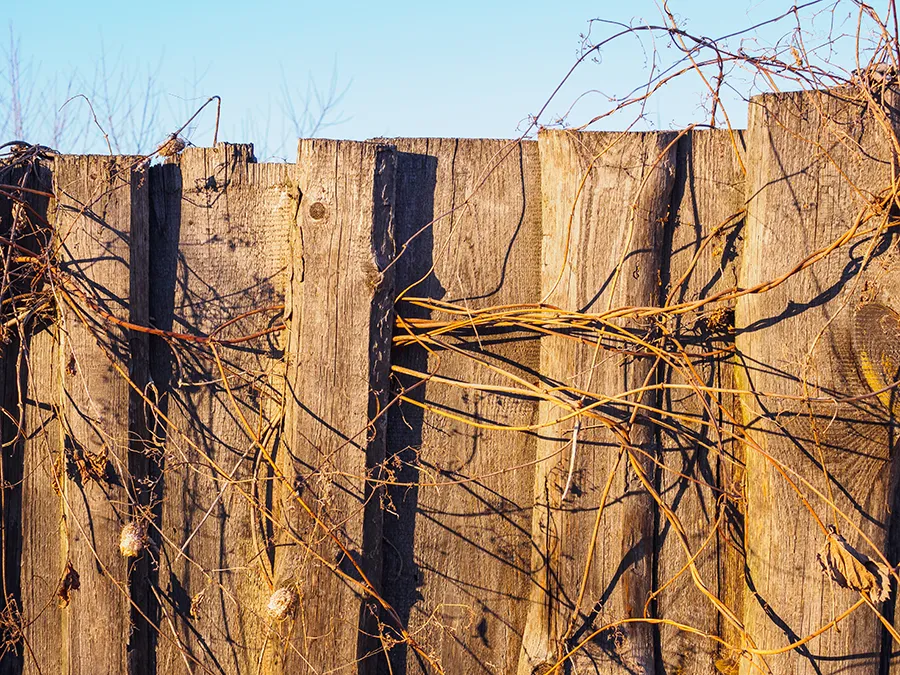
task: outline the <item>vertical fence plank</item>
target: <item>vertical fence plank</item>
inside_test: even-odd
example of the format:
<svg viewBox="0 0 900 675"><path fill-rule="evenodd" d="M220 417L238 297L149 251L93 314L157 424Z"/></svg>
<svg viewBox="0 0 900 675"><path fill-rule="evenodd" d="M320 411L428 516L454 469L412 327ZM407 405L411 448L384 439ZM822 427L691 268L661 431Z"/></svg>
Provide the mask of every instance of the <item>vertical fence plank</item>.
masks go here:
<svg viewBox="0 0 900 675"><path fill-rule="evenodd" d="M56 599L57 585L62 573L61 504L59 489L52 466L59 456L57 406L55 334L51 323L39 312L28 323L9 329L0 359L3 375L2 385L3 491L4 600L8 610L6 619L20 621L22 642L14 646L0 658L0 669L4 672L37 672L37 665L45 673L60 673L61 620ZM0 227L4 236L30 251L44 251L50 237L48 218L49 199L45 196L17 190L9 186L17 185L47 193L53 189L50 171L45 162L27 163L2 172L0 182L15 199L0 199ZM13 280L4 298L31 290L33 306L47 306L47 284L33 285L34 278ZM12 257L21 253L17 248L3 246L4 255Z"/></svg>
<svg viewBox="0 0 900 675"><path fill-rule="evenodd" d="M765 294L744 296L737 304L737 342L745 424L759 449L748 448L746 466L747 569L746 626L760 649L776 649L818 630L859 600L859 593L840 588L821 572L817 556L826 543L826 526L832 526L865 556L877 557L863 535L884 552L895 471L890 460L893 415L861 380L864 340L883 327L859 323L875 302L900 310L900 283L896 274L895 231L882 231L873 243L872 233L885 223L883 212L861 225L860 236ZM790 272L799 261L837 240L851 228L868 201L891 186L892 146L884 127L864 108L825 92L798 92L752 99L748 133L748 212L740 285L750 287ZM840 631L830 630L798 650L766 658L773 673L878 673L883 628L865 605L840 623ZM872 261L861 269L866 253L874 244ZM835 401L867 393L870 397L842 403ZM824 495L848 518L844 519L825 502ZM740 672L754 672L748 659ZM892 338L882 351L896 348Z"/></svg>
<svg viewBox="0 0 900 675"><path fill-rule="evenodd" d="M279 324L282 314L289 229L298 205L291 165L254 164L250 145L220 144L213 149L191 148L168 164L154 168L151 176L153 219L151 270L151 310L156 327L196 337L200 340L155 340L152 351L153 377L167 423L160 426L163 461L159 579L164 598L159 619L158 672L173 672L188 668L220 673L256 672L271 634L266 605L273 587L271 529L271 474L266 462L281 426L283 380ZM228 341L257 334L252 340ZM212 335L219 342L202 341Z"/></svg>
<svg viewBox="0 0 900 675"><path fill-rule="evenodd" d="M393 273L387 270L393 255L393 212L395 155L392 147L376 144L303 139L298 148L297 179L302 199L291 239L292 261L288 307L290 322L286 443L279 462L290 484L279 485L277 498L287 532L280 535L275 557L276 585L299 593L299 605L293 617L278 626L276 669L286 673L316 673L339 669L373 672L377 658L366 658L379 648L376 606L371 604L371 591L380 591L382 518L381 489L375 489L367 477L380 478L385 454L385 418L379 414L387 402L393 287ZM304 504L316 515L314 519L303 509Z"/></svg>
<svg viewBox="0 0 900 675"><path fill-rule="evenodd" d="M740 617L742 595L741 524L738 509L743 451L731 435L735 431L729 417L736 412L733 395L713 392L704 393L705 404L694 390L672 389L663 392L663 411L694 418L696 423L667 420L677 431L661 429L661 453L660 494L682 523L697 567L712 591ZM736 286L745 197L744 176L738 153L743 153L743 134L726 130L693 131L679 140L675 189L669 226L669 255L664 277L669 304L692 302ZM691 356L693 371L668 368L666 382L676 386L691 385L729 390L734 387L730 349L733 345L733 302L715 304L673 318L666 327ZM656 543L656 586L664 589L657 598L657 616L741 643L713 605L699 592L686 568L686 555L666 518L659 519ZM667 625L659 626L662 664L666 673L716 674L717 664L730 663L737 656L722 652L714 641ZM712 422L723 432L702 425Z"/></svg>
<svg viewBox="0 0 900 675"><path fill-rule="evenodd" d="M65 575L66 547L63 519L63 502L61 497L63 454L59 416L59 399L60 363L56 328L49 326L29 338L24 355L25 380L23 402L25 406L23 455L22 504L22 543L21 568L23 639L26 644L23 657L24 673L58 674L64 672L64 658L62 613L69 610L60 607L59 591Z"/></svg>
<svg viewBox="0 0 900 675"><path fill-rule="evenodd" d="M19 355L23 348L13 329L0 330L0 441L2 448L0 464L0 549L2 556L0 563L0 608L6 621L21 609L20 568L21 560L21 483L23 478L22 443L17 441L22 428L20 417L19 392ZM10 259L18 253L7 241L17 243L17 230L22 219L22 207L15 202L25 194L13 192L12 186L19 184L23 177L16 168L4 166L0 168L0 184L6 194L0 196L0 236L4 240L0 248L0 274L4 275L0 283L0 301L7 301L21 291L12 287L8 271ZM23 644L5 645L0 655L0 670L20 673ZM3 311L2 315L4 323L13 312Z"/></svg>
<svg viewBox="0 0 900 675"><path fill-rule="evenodd" d="M54 191L58 200L56 225L60 249L60 269L71 279L57 286L58 297L68 296L70 300L59 307L61 411L64 454L64 527L67 537L67 562L78 575L80 588L71 590L69 603L62 614L64 637L64 669L71 673L120 673L128 671L127 650L131 634L131 607L127 560L119 553L119 532L132 518L136 486L129 468L130 450L134 442L132 423L133 391L126 380L137 368L130 333L117 326L114 321L146 322L146 298L132 298L132 293L147 289L139 279L146 278L148 210L146 174L135 157L62 157L54 163Z"/></svg>
<svg viewBox="0 0 900 675"><path fill-rule="evenodd" d="M566 650L586 640L598 627L615 620L642 616L652 583L651 566L655 519L652 497L641 486L626 458L617 464L621 443L609 432L587 423L579 436L572 483L565 504L559 504L567 481L572 421L545 429L538 443L538 459L556 457L538 464L534 489L535 511L532 529L535 546L535 581L519 672L528 673L554 663ZM658 301L663 230L674 180L675 134L637 134L545 132L539 137L542 177L544 239L542 281L546 301L565 310L601 313L609 307L653 305ZM549 339L541 346L541 376L587 391L615 394L652 383L652 359L614 354L574 340ZM629 624L590 638L573 658L575 669L598 668L606 672L654 672L653 632L647 625ZM655 454L653 427L639 416L631 431L630 443L644 453ZM606 480L614 481L594 541L592 535ZM548 423L560 416L560 410L542 403L539 420ZM655 405L655 395L639 395L640 403ZM642 332L649 327L631 322L625 327ZM632 408L626 407L611 414L629 416ZM587 583L579 604L583 577Z"/></svg>
<svg viewBox="0 0 900 675"><path fill-rule="evenodd" d="M64 672L63 611L58 594L64 578L67 546L63 520L63 502L62 498L64 457L60 425L60 360L57 324L46 318L31 327L35 330L23 337L18 385L23 407L23 436L21 440L22 481L21 492L21 608L23 628L23 672L53 675ZM38 188L52 192L52 178L48 167ZM52 201L38 211L49 223L53 223ZM51 234L48 229L35 248L48 245ZM39 290L49 294L52 290L45 286Z"/></svg>
<svg viewBox="0 0 900 675"><path fill-rule="evenodd" d="M530 558L530 527L535 434L479 428L439 415L435 410L447 411L470 420L515 426L533 425L537 415L534 401L458 388L403 374L396 377L397 392L406 387L410 398L434 407L428 412L411 403L402 403L389 414L389 452L402 484L390 490L392 511L385 519L385 587L387 595L423 648L450 672L514 672L527 610ZM482 140L398 139L397 238L404 251L398 262L397 292L417 283L407 294L451 302L471 310L539 300L540 182L537 144ZM514 382L474 361L478 358L532 380L539 363L538 340L490 329L485 333L445 339L459 353L433 345L431 354L415 343L394 347L393 365L465 382L510 386ZM417 656L400 647L391 652L393 672L420 672ZM448 318L401 302L398 311L405 317Z"/></svg>

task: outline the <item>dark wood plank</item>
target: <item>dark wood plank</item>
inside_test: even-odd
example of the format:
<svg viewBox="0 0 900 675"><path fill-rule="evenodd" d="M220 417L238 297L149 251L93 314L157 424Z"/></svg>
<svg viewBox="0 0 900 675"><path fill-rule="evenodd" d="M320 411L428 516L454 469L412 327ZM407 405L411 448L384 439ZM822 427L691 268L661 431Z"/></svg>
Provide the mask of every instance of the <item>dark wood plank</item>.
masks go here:
<svg viewBox="0 0 900 675"><path fill-rule="evenodd" d="M387 403L393 287L392 272L387 271L393 255L393 211L395 156L393 148L381 144L302 139L298 147L297 180L302 199L291 239L291 272L287 307L289 322L286 447L279 449L279 462L288 483L279 485L276 498L281 520L275 559L276 586L298 592L300 601L294 613L274 628L275 671L289 673L318 673L343 668L360 672L373 672L377 658L365 658L378 650L378 609L371 604L371 591L380 591L382 519L381 492L366 477L380 477L385 455L385 419L377 414Z"/></svg>
<svg viewBox="0 0 900 675"><path fill-rule="evenodd" d="M532 564L536 572L518 673L540 672L605 624L642 615L651 590L655 508L651 495L642 486L626 457L619 464L620 440L586 418L578 442L572 483L565 502L560 504L567 480L573 420L544 429L538 444L537 459L556 458L538 463L534 491L535 513L532 528L536 554ZM675 135L670 133L630 134L543 131L539 138L543 202L542 289L548 303L566 310L600 314L611 307L655 305L659 299L663 233L674 181ZM618 394L653 382L653 359L627 356L562 338L547 338L541 346L541 376L590 393L587 399ZM571 657L575 669L608 672L654 673L653 627L634 622L594 636ZM630 444L644 453L656 454L654 426L638 418L630 431ZM565 412L560 406L541 404L539 420L550 423ZM592 535L606 481L613 480L594 541ZM646 322L629 322L622 327L646 333L650 325ZM650 476L654 475L647 457L636 453L637 461ZM655 392L637 396L642 404L656 405ZM632 409L625 407L607 413L628 418ZM583 577L588 581L579 605Z"/></svg>
<svg viewBox="0 0 900 675"><path fill-rule="evenodd" d="M682 523L689 546L696 554L695 565L711 590L738 616L742 616L742 543L739 508L743 449L734 439L735 398L732 394L709 392L701 399L694 390L679 388L663 392L663 411L695 418L696 423L670 419L676 430L661 429L660 494ZM743 167L737 153L743 153L743 134L726 130L694 130L679 140L676 181L669 224L669 254L664 276L668 304L693 302L736 287L745 196ZM729 390L734 388L732 355L734 302L712 304L671 319L666 326L691 357L693 370L668 367L665 382L680 387L690 385ZM740 644L739 637L729 630L731 626L697 588L685 566L688 559L668 520L660 517L656 540L656 588L664 587L657 599L657 616ZM717 674L717 663L729 663L736 657L712 640L668 625L659 626L663 670L668 673Z"/></svg>
<svg viewBox="0 0 900 675"><path fill-rule="evenodd" d="M818 630L860 599L858 593L840 588L823 574L816 556L826 543L825 526L832 525L864 555L875 557L877 552L862 539L865 535L880 552L885 550L893 480L891 416L874 397L842 405L828 400L867 392L859 381L853 326L861 308L874 301L899 308L895 233L889 230L876 243L873 260L861 271L861 263L872 242L872 233L854 240L765 294L743 296L737 304L737 335L744 420L757 447L748 447L746 460L747 568L746 627L760 649L777 649ZM789 272L802 259L833 242L850 229L867 202L891 184L892 146L885 127L863 108L823 91L755 97L751 102L748 133L748 214L741 270L741 286L751 287ZM883 630L873 612L864 606L803 648L765 659L774 673L878 673ZM830 497L845 519L812 492L813 488ZM779 467L785 467L809 505L808 509ZM877 230L882 221L880 214L860 229ZM741 672L754 672L748 659L743 660Z"/></svg>
<svg viewBox="0 0 900 675"><path fill-rule="evenodd" d="M22 628L22 642L0 658L0 671L61 673L62 623L56 593L62 574L64 547L62 543L61 521L60 476L54 467L61 465L61 447L59 443L56 333L46 314L38 312L26 325L20 324L9 331L2 356L4 413L3 430L4 599L13 598ZM51 236L48 218L49 198L31 193L14 191L20 207L15 207L12 200L0 199L0 221L4 237L10 237L13 215L17 219L15 241L33 251L45 250ZM18 185L49 193L52 189L51 173L45 162L11 168L0 176L0 183ZM32 286L34 278L15 281L11 294L33 290L32 304L49 312L50 289L45 282ZM16 255L18 250L3 248L5 254Z"/></svg>
<svg viewBox="0 0 900 675"><path fill-rule="evenodd" d="M515 671L525 620L529 585L531 508L536 434L478 428L404 402L390 412L389 449L400 485L390 490L391 506L385 518L385 592L424 649L449 672L485 673ZM404 252L398 262L398 292L420 281L407 295L434 298L471 310L540 300L540 179L537 143L488 140L398 139L397 239ZM466 382L512 386L514 382L476 362L475 357L534 381L539 361L539 341L534 337L492 332L447 340L459 353L437 347L430 354L419 345L394 346L393 365ZM468 390L398 373L394 391L406 386L412 399L473 421L525 427L537 421L535 401ZM392 672L423 673L422 660L402 646L391 651ZM399 312L406 317L428 318L429 314L401 301ZM437 311L431 318L448 318Z"/></svg>
<svg viewBox="0 0 900 675"><path fill-rule="evenodd" d="M281 321L289 231L297 209L297 192L290 165L255 164L251 145L220 144L214 148L192 148L154 170L151 177L153 209L151 311L156 327L200 337L213 335L222 342L216 345L179 340L156 340L153 345L153 377L167 422L160 428L164 467L162 489L159 578L164 598L159 619L158 672L175 672L187 667L220 673L256 672L268 644L270 621L265 608L273 589L271 532L271 473L266 462L282 422L283 371L280 332L265 333ZM261 332L261 337L231 345L224 343L229 339ZM225 323L243 316L240 320L221 329Z"/></svg>

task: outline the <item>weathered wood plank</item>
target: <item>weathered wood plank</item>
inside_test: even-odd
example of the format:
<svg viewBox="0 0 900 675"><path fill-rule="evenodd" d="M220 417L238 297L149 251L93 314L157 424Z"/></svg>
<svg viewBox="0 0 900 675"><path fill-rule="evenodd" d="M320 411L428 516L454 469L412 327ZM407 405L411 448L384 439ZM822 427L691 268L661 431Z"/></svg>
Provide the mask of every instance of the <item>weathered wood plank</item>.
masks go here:
<svg viewBox="0 0 900 675"><path fill-rule="evenodd" d="M115 325L108 317L136 323L146 322L146 278L147 270L148 196L146 176L136 157L57 157L53 172L61 271L69 276L69 282L61 282L56 291L70 299L60 305L60 402L64 456L64 527L67 537L66 560L79 575L80 586L63 612L63 671L71 673L122 673L128 671L128 649L131 632L131 605L129 585L129 561L119 553L119 533L132 518L137 488L129 467L130 451L134 443L131 413L134 393L126 380L138 367L134 359L145 356L146 350L133 348L132 342L141 340ZM45 492L43 499L53 499L53 493Z"/></svg>
<svg viewBox="0 0 900 675"><path fill-rule="evenodd" d="M276 587L294 589L300 596L294 616L278 625L273 639L277 673L320 673L342 668L362 672L374 672L377 657L365 658L379 649L377 614L364 587L380 592L382 517L381 493L366 477L380 477L385 454L385 419L377 414L387 403L390 338L392 323L393 272L387 270L393 254L394 149L381 144L301 139L298 150L297 181L302 198L291 240L291 276L287 308L289 320L287 414L284 447L278 458L288 484L279 484L276 498L286 532L279 532L275 560ZM303 503L315 514L315 520L304 510Z"/></svg>
<svg viewBox="0 0 900 675"><path fill-rule="evenodd" d="M20 347L12 331L0 331L0 442L3 452L0 462L0 578L0 609L5 616L22 608L19 583L19 565L21 546L21 484L23 468L21 446L13 447L20 429L17 370ZM0 198L0 235L8 241L16 233L13 216L14 200L3 194ZM13 672L21 672L21 645L7 645L0 653L0 668ZM14 168L2 166L0 170L0 185L16 185L21 178ZM0 246L0 274L5 275L14 250L4 242ZM8 277L0 280L0 301L12 296ZM5 321L10 312L0 312L0 317ZM14 566L10 566L10 558L15 558Z"/></svg>
<svg viewBox="0 0 900 675"><path fill-rule="evenodd" d="M151 311L156 327L200 337L213 335L222 342L215 345L180 340L154 341L152 360L153 378L161 397L160 409L169 422L162 425L163 474L159 576L164 598L159 621L158 672L175 672L189 666L219 673L255 672L266 648L270 629L265 607L272 590L271 518L271 476L264 457L271 449L281 424L282 364L279 332L266 333L281 321L289 232L298 203L291 165L257 164L252 161L252 146L220 144L214 148L192 148L151 172L153 221L151 271ZM232 345L226 340L259 332L264 335ZM242 317L239 321L219 330L228 321ZM267 449L263 454L253 436Z"/></svg>
<svg viewBox="0 0 900 675"><path fill-rule="evenodd" d="M900 287L893 231L887 231L874 248L874 259L861 271L861 264L872 243L872 232L849 243L767 293L740 298L736 308L737 342L745 422L758 449L746 449L746 532L748 591L745 603L745 626L760 649L777 649L817 631L859 599L858 593L840 588L823 575L816 556L826 542L825 526L832 525L864 555L876 555L863 536L884 552L895 470L890 460L891 416L874 398L840 404L828 400L864 394L857 371L860 354L852 333L859 309L874 301L900 308ZM748 211L740 284L747 288L787 273L802 259L833 242L850 229L865 203L891 184L892 147L885 128L865 109L824 92L795 93L753 98L748 133ZM865 606L802 648L766 659L773 673L878 673L882 630L874 614ZM808 503L808 508L777 466L784 466ZM862 225L862 230L878 230L882 214ZM811 490L829 496L846 520ZM755 672L745 658L741 673Z"/></svg>
<svg viewBox="0 0 900 675"><path fill-rule="evenodd" d="M4 558L3 601L11 599L22 626L22 642L0 657L0 672L37 672L36 665L40 665L42 672L60 673L61 620L56 600L56 590L62 567L61 503L58 483L46 480L53 474L49 468L59 455L57 418L58 388L54 375L56 368L55 333L47 318L39 313L26 324L17 326L7 333L0 364L3 371L2 396L4 410L2 424L3 452L3 542ZM5 238L13 235L13 217L16 221L14 241L31 251L44 251L50 236L48 217L49 199L41 195L13 190L12 194L20 201L17 207L11 199L0 198L0 230ZM49 193L52 189L50 170L44 162L10 168L0 174L0 183ZM35 292L30 302L43 305L49 290L46 284L33 285L33 277L14 281L6 297L29 291ZM12 257L22 251L2 246L3 255ZM15 620L17 615L11 611L7 618Z"/></svg>
<svg viewBox="0 0 900 675"><path fill-rule="evenodd" d="M391 411L389 422L389 455L393 457L400 485L390 490L392 511L385 518L385 593L425 650L449 672L506 673L515 671L524 627L529 585L531 508L536 434L477 428L404 402ZM488 140L398 139L397 239L405 249L398 261L398 292L422 280L407 295L434 298L472 309L540 300L540 179L537 144ZM486 394L400 376L396 388L407 387L411 398L476 421L525 427L536 422L536 403L519 398ZM492 332L448 341L456 348L533 381L540 359L537 339ZM430 354L417 344L393 348L392 364L457 380L492 385L513 385L509 379L482 366L466 355L438 348ZM411 651L399 646L391 652L392 672L385 663L380 672L422 673L422 663ZM403 316L429 316L404 302L398 307Z"/></svg>
<svg viewBox="0 0 900 675"><path fill-rule="evenodd" d="M692 551L699 552L694 562L710 589L739 617L741 613L743 561L738 552L742 546L739 503L742 466L742 449L731 435L735 431L730 419L736 412L734 395L711 392L700 398L694 390L670 389L663 393L662 409L668 413L692 416L698 423L667 419L677 430L661 429L660 495L679 518ZM676 180L669 223L668 261L663 274L668 304L696 301L736 286L745 196L744 175L738 152L743 153L743 134L726 130L694 130L679 140ZM734 389L733 365L729 348L733 347L733 302L716 304L673 318L666 326L691 356L693 370L668 368L665 382L677 386L689 385L725 389ZM660 517L656 539L656 586L668 585L657 598L657 616L741 643L713 605L699 592L685 566L687 558L668 521ZM665 673L719 674L715 661L730 662L735 655L722 652L714 641L667 625L659 626L662 664ZM713 422L719 430L702 425Z"/></svg>
<svg viewBox="0 0 900 675"><path fill-rule="evenodd" d="M518 673L525 675L551 663L604 625L622 619L642 616L650 593L655 510L651 495L643 489L626 458L617 464L621 443L608 431L585 422L578 440L572 485L565 503L559 504L567 478L573 421L546 428L538 443L538 459L555 458L538 464L534 489L535 511L532 530L536 553L533 563L535 579ZM664 225L674 182L675 134L572 133L543 131L539 138L542 175L543 215L542 286L547 302L566 310L599 313L610 307L652 305L658 303ZM548 379L602 395L612 395L653 383L653 359L620 355L569 339L545 339L541 352L541 374ZM654 673L653 628L636 622L593 636L572 659L577 671ZM653 427L638 417L631 430L630 444L644 453L655 454ZM612 484L594 542L592 537L604 487L611 475ZM539 421L550 423L561 415L559 408L542 403ZM656 405L655 394L639 395L642 404ZM649 325L630 323L623 327L645 332ZM583 576L588 582L578 605ZM650 464L646 457L639 455L641 464ZM585 576L589 558L593 563Z"/></svg>
<svg viewBox="0 0 900 675"><path fill-rule="evenodd" d="M68 609L61 608L58 595L64 575L66 559L66 535L64 531L62 489L64 459L59 417L59 401L60 361L56 329L49 327L30 337L24 356L26 368L26 389L24 393L26 435L22 451L23 460L22 501L21 607L24 624L24 673L57 675L64 672L63 615Z"/></svg>

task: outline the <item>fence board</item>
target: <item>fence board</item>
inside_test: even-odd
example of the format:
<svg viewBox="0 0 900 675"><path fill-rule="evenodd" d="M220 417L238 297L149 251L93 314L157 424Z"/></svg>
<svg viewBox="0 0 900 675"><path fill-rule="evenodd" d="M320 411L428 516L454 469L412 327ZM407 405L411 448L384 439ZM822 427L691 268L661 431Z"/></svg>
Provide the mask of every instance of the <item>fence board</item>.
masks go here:
<svg viewBox="0 0 900 675"><path fill-rule="evenodd" d="M740 515L735 508L740 496L742 450L729 435L735 431L728 416L736 413L733 395L709 393L704 404L695 392L677 388L663 393L662 408L671 413L694 416L698 421L715 421L722 433L697 424L687 424L682 436L661 428L661 451L660 494L682 523L691 551L700 552L694 562L709 588L740 617L742 576ZM743 153L743 134L726 130L692 131L679 140L676 181L669 224L669 255L664 277L669 304L695 301L736 286L745 196L743 168L738 153ZM674 385L689 384L733 390L733 366L728 349L733 346L733 302L713 305L675 318L667 324L676 339L692 354L694 378L668 368L666 381ZM735 639L715 608L698 590L685 568L686 556L665 518L660 518L656 542L656 588L667 586L657 598L657 616L710 633ZM721 653L716 642L666 625L659 626L662 664L665 673L716 674L718 659L730 662L733 655Z"/></svg>
<svg viewBox="0 0 900 675"><path fill-rule="evenodd" d="M833 252L814 266L764 294L746 296L737 303L737 346L741 357L744 418L753 440L775 461L785 465L819 519L813 518L789 483L760 451L747 450L747 568L746 626L761 649L777 648L816 631L860 598L856 592L841 589L823 575L816 556L826 542L824 526L832 525L865 555L876 555L862 540L861 532L884 551L894 472L889 461L891 415L872 398L847 404L803 402L804 397L840 398L861 393L857 372L859 347L853 326L862 308L875 301L898 307L900 283L887 237L877 243L874 261L860 272L861 263L872 240L870 235ZM890 186L892 151L884 129L863 109L825 93L794 93L753 98L748 132L749 204L740 284L745 288L787 272L803 257L831 243L850 228L868 197ZM872 673L878 671L882 629L873 613L864 607L842 621L839 632L833 629L796 651L766 659L774 673ZM814 488L831 497L852 522L852 527L811 492ZM880 216L863 227L878 229ZM782 399L776 395L798 396L801 401ZM741 672L753 672L745 660Z"/></svg>
<svg viewBox="0 0 900 675"><path fill-rule="evenodd" d="M5 452L0 459L0 507L0 548L2 552L0 588L0 610L5 615L21 608L21 594L19 584L19 571L21 544L21 484L23 471L21 445L14 447L20 424L18 397L17 357L19 344L13 331L5 330L0 335L0 441ZM0 236L8 240L15 234L13 215L14 200L5 194L0 196ZM0 667L21 672L21 661L18 646L0 651ZM16 168L5 166L0 169L0 183L4 188L16 184L22 178ZM2 268L4 276L13 252L10 247L4 245L2 252ZM0 289L0 301L14 295L13 289L7 287L8 279L4 277ZM10 568L11 557L15 557L15 567Z"/></svg>
<svg viewBox="0 0 900 675"><path fill-rule="evenodd" d="M131 414L133 391L124 378L136 369L129 334L101 317L105 314L131 322L146 322L146 296L139 280L147 274L148 197L146 175L135 157L62 157L54 163L54 190L58 200L56 225L60 244L60 267L79 281L80 289L62 283L56 292L70 295L83 309L93 304L99 313L73 309L70 302L60 306L61 408L66 479L63 493L68 562L79 575L80 586L63 612L64 670L70 673L122 673L128 670L127 649L131 628L131 610L127 560L119 552L119 532L131 520L136 488L129 466L133 434Z"/></svg>
<svg viewBox="0 0 900 675"><path fill-rule="evenodd" d="M288 307L290 322L287 417L282 465L292 490L279 489L284 525L294 532L276 551L276 585L299 588L300 602L295 618L281 626L278 667L285 673L316 673L344 667L374 673L376 658L364 658L378 649L376 611L365 596L360 569L374 588L380 591L382 518L380 493L365 477L378 475L385 456L384 418L375 416L387 403L390 334L392 323L393 273L386 270L393 255L393 212L395 155L392 147L374 143L302 140L298 147L297 180L302 197L292 238L292 267ZM319 525L304 513L299 498L315 512ZM341 541L344 551L328 536L321 523Z"/></svg>
<svg viewBox="0 0 900 675"><path fill-rule="evenodd" d="M65 532L63 528L63 503L61 498L63 453L58 411L59 399L60 361L55 327L48 327L29 338L24 360L27 373L23 394L25 409L25 437L22 450L23 463L27 470L23 472L22 489L22 515L21 594L25 649L23 672L55 675L63 672L64 662L62 613L69 610L60 607L57 594L64 576L66 557Z"/></svg>
<svg viewBox="0 0 900 675"><path fill-rule="evenodd" d="M169 422L165 427L159 577L164 596L158 644L158 672L174 672L189 666L219 673L256 672L271 633L265 610L273 585L271 523L262 513L271 512L270 477L261 451L243 424L245 419L263 446L270 449L280 425L282 383L281 350L277 333L265 333L261 337L235 344L200 345L182 341L156 341L153 348L153 378L162 396L161 407ZM224 340L266 331L281 320L289 230L296 212L297 196L290 165L255 164L250 145L221 144L212 149L189 149L171 163L154 168L151 178L153 198L152 314L158 328ZM243 316L241 320L220 330L227 321Z"/></svg>
<svg viewBox="0 0 900 675"><path fill-rule="evenodd" d="M0 440L3 450L0 462L0 548L3 557L0 563L0 606L4 616L10 616L21 609L20 568L21 560L21 482L23 477L22 444L18 436L23 429L20 418L19 391L20 345L19 336L21 329L0 330ZM0 235L6 240L16 241L23 208L10 197L3 194L0 198ZM0 302L16 296L20 290L10 287L10 260L16 251L12 247L4 246L2 252ZM20 167L2 167L0 171L0 185L14 197L21 199L24 193L12 191L12 186L19 185L24 177ZM0 669L21 670L20 650L5 648L0 654ZM31 188L37 181L31 180L24 185Z"/></svg>
<svg viewBox="0 0 900 675"><path fill-rule="evenodd" d="M528 673L546 663L554 663L567 647L583 641L599 626L611 621L642 615L651 587L651 562L655 506L624 461L616 468L619 444L609 432L586 425L579 438L573 484L565 504L559 504L566 480L572 421L547 428L538 443L538 459L557 457L538 465L534 491L535 513L532 532L537 552L533 565L537 573L518 673ZM599 313L611 306L653 305L658 301L663 230L674 180L675 134L636 134L545 132L540 135L544 229L542 286L548 302L564 309ZM569 340L555 339L542 345L540 374L552 381L572 383L583 391L620 392L643 386L651 373L651 361L627 358ZM574 668L599 668L605 672L654 672L653 632L645 625L630 624L592 639L574 658ZM653 427L639 420L632 430L631 444L653 454ZM591 538L603 488L611 472L616 475L594 546ZM575 607L588 557L593 560L581 606ZM559 410L542 403L539 420L549 422L560 415ZM642 401L653 405L654 398L644 394ZM618 279L614 273L622 260Z"/></svg>
<svg viewBox="0 0 900 675"><path fill-rule="evenodd" d="M24 644L5 653L0 661L2 672L34 672L61 673L62 622L56 594L63 567L62 516L58 473L54 468L61 458L57 412L58 402L56 327L42 319L16 331L4 346L0 364L4 371L3 398L6 417L3 421L4 517L4 600L13 597L20 613ZM15 214L30 218L34 232L18 232L19 244L38 252L46 245L50 234L47 226L49 199L38 195L12 192L33 208L35 212ZM51 172L45 163L4 172L0 182L17 185L25 178L25 187L47 192L52 190ZM6 237L14 211L12 200L0 199L0 220ZM16 287L13 293L28 290L27 282ZM21 425L22 434L16 443L17 428ZM33 289L46 292L46 285Z"/></svg>
<svg viewBox="0 0 900 675"><path fill-rule="evenodd" d="M396 480L405 484L390 490L392 510L385 518L385 592L420 643L449 672L514 672L525 619L530 563L530 515L535 435L477 428L403 402L390 412L389 452L397 466ZM408 294L451 301L471 309L539 300L540 180L537 144L486 140L428 139L398 139L397 238L404 251L398 262L398 292L420 281ZM397 377L397 389L410 386L409 397L468 418L518 426L532 424L537 416L534 401L468 391L411 377ZM438 348L430 354L417 345L393 348L393 365L469 382L508 386L512 382L460 353ZM480 336L447 339L454 347L532 380L540 361L537 340L492 333ZM417 657L400 646L391 653L391 671L384 663L382 673L419 673L423 667ZM429 315L403 302L397 310L405 317Z"/></svg>

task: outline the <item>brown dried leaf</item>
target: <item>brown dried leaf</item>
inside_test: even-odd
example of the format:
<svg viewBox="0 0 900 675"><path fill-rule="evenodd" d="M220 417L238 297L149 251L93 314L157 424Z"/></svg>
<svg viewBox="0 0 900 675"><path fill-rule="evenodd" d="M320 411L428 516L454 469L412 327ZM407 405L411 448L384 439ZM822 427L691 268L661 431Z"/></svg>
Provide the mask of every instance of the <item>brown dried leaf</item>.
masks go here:
<svg viewBox="0 0 900 675"><path fill-rule="evenodd" d="M882 602L888 599L890 592L890 569L882 563L876 562L855 549L837 532L833 526L829 526L825 545L817 558L825 573L841 587L855 590L865 595L873 602Z"/></svg>
<svg viewBox="0 0 900 675"><path fill-rule="evenodd" d="M110 466L106 453L96 453L77 447L72 452L70 458L70 476L73 478L78 477L83 485L92 482L108 482L108 475Z"/></svg>
<svg viewBox="0 0 900 675"><path fill-rule="evenodd" d="M738 675L739 669L740 659L732 654L716 659L714 664L717 671L726 675Z"/></svg>
<svg viewBox="0 0 900 675"><path fill-rule="evenodd" d="M80 577L78 573L72 565L70 561L67 560L63 576L60 582L59 588L57 592L59 607L64 608L68 606L70 602L70 595L71 591L75 591L80 589Z"/></svg>
<svg viewBox="0 0 900 675"><path fill-rule="evenodd" d="M201 611L203 602L205 599L205 588L191 598L190 613L190 617L197 619L201 618Z"/></svg>

